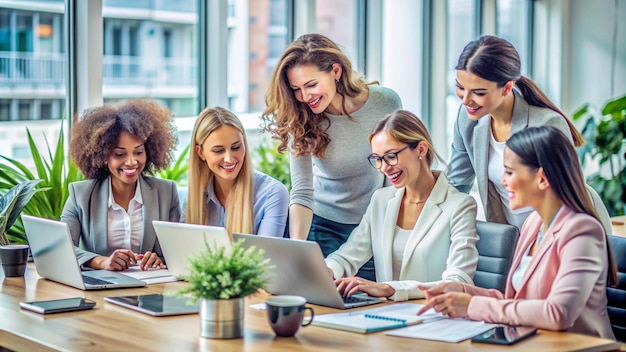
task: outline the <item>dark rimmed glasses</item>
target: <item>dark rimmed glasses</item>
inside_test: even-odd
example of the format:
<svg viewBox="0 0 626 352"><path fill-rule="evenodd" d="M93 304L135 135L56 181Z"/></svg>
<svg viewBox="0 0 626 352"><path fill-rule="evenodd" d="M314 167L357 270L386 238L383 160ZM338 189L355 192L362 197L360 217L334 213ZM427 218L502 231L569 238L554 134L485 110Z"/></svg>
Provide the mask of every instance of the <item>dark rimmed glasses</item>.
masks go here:
<svg viewBox="0 0 626 352"><path fill-rule="evenodd" d="M382 168L383 159L388 166L395 166L398 162L398 154L399 154L406 149L415 145L414 143L407 145L396 152L384 154L383 157L372 154L368 156L368 160L372 167L378 169Z"/></svg>

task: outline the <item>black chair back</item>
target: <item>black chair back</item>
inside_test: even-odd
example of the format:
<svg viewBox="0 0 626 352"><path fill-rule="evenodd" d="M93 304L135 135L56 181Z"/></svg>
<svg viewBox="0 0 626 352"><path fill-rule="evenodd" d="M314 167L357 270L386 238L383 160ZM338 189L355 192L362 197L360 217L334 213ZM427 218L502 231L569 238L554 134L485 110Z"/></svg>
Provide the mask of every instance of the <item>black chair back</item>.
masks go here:
<svg viewBox="0 0 626 352"><path fill-rule="evenodd" d="M609 234L608 239L617 265L618 275L618 284L614 287L607 287L608 312L615 338L626 343L626 238Z"/></svg>
<svg viewBox="0 0 626 352"><path fill-rule="evenodd" d="M475 285L480 287L497 289L504 293L507 276L510 268L515 247L519 236L519 232L518 228L512 225L480 221L477 221L477 230L479 238L476 244L479 256L477 268L474 278Z"/></svg>

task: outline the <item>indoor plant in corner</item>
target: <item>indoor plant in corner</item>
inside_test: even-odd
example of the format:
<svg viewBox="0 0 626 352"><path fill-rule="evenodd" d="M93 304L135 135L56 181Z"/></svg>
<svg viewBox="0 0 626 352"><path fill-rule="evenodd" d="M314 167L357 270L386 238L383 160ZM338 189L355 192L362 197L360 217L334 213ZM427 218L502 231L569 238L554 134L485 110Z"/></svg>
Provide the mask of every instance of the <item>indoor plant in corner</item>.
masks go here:
<svg viewBox="0 0 626 352"><path fill-rule="evenodd" d="M582 165L585 166L585 161L598 161L599 171L587 177L587 182L598 192L611 216L625 215L626 207L626 94L607 101L601 111L601 117L590 104L586 104L573 114L573 120L581 122L583 126L581 132L588 143L577 149Z"/></svg>
<svg viewBox="0 0 626 352"><path fill-rule="evenodd" d="M28 257L28 245L22 244L13 244L6 232L12 226L34 194L45 189L35 189L35 186L42 180L28 180L20 183L16 185L3 195L0 196L0 257L5 277L16 277L23 276L25 271Z"/></svg>
<svg viewBox="0 0 626 352"><path fill-rule="evenodd" d="M182 295L189 295L194 302L200 301L201 336L208 338L237 338L243 336L244 298L265 287L267 280L266 274L271 267L268 259L264 259L264 251L253 246L247 249L243 248L243 239L235 242L229 247L206 243L206 248L195 256L189 259L190 267L190 275L183 277L189 284L175 294Z"/></svg>

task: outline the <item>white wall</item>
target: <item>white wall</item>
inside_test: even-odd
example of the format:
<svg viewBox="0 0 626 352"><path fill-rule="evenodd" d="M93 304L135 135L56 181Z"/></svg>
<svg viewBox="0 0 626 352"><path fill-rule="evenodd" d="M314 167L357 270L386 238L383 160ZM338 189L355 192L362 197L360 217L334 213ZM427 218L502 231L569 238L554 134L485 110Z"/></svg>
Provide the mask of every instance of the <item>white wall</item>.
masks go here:
<svg viewBox="0 0 626 352"><path fill-rule="evenodd" d="M562 108L566 114L570 114L587 102L594 104L600 110L608 99L626 94L626 1L622 0L571 0L569 6L569 50L565 54L564 60L570 60L569 69L563 73L569 78L569 84L563 86L562 97ZM617 25L615 72L611 73L613 45L613 34L616 21ZM611 92L611 75L614 75L615 89Z"/></svg>

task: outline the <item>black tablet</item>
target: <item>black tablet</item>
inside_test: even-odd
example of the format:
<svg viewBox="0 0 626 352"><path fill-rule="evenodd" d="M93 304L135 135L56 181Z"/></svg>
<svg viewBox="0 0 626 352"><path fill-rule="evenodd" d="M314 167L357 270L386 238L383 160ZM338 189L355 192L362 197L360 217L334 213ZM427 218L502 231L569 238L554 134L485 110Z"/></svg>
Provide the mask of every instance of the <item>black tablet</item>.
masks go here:
<svg viewBox="0 0 626 352"><path fill-rule="evenodd" d="M149 294L147 295L136 295L109 297L105 297L104 301L112 303L150 315L155 316L165 316L191 314L199 313L199 304L190 304L189 299L184 297L168 296L160 294Z"/></svg>
<svg viewBox="0 0 626 352"><path fill-rule="evenodd" d="M96 306L96 302L85 298L75 297L77 298L72 298L42 301L22 302L19 303L20 307L42 314L58 313L90 309Z"/></svg>
<svg viewBox="0 0 626 352"><path fill-rule="evenodd" d="M518 327L506 326L498 326L472 338L471 341L473 342L488 343L504 345L510 345L536 334L537 330L536 328L519 326Z"/></svg>

